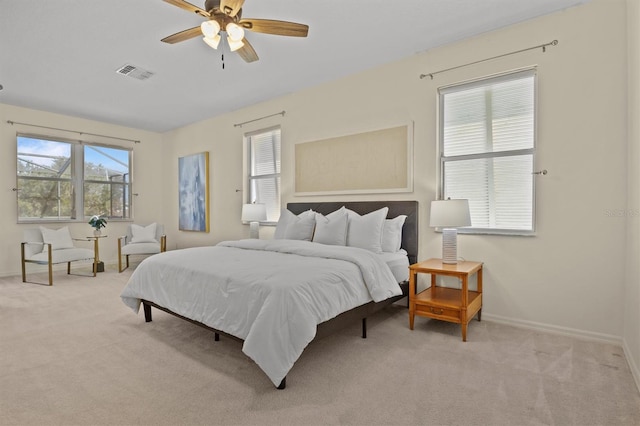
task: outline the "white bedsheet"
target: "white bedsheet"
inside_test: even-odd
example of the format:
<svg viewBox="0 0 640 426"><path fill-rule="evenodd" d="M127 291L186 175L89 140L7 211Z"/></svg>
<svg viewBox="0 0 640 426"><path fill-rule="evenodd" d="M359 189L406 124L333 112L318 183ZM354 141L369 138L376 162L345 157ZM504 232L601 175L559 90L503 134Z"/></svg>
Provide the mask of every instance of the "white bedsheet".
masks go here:
<svg viewBox="0 0 640 426"><path fill-rule="evenodd" d="M393 253L384 252L379 255L385 262L389 267L397 282L408 281L409 277L409 268L410 264L406 251L402 249L400 251Z"/></svg>
<svg viewBox="0 0 640 426"><path fill-rule="evenodd" d="M252 239L224 242L212 247L199 247L166 252L147 258L136 268L121 295L123 302L137 313L142 299L148 300L181 315L243 339L243 352L255 361L277 387L281 382L307 345L315 336L317 324L332 318L345 311L373 300L380 301L402 293L387 264L375 254L358 248L324 245L305 241Z"/></svg>

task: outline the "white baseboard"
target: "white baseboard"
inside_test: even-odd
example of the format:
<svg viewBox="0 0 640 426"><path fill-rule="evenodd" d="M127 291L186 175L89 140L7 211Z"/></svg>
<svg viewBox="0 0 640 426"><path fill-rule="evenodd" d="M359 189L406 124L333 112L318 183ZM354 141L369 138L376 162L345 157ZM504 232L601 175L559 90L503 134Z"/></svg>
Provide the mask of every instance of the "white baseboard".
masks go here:
<svg viewBox="0 0 640 426"><path fill-rule="evenodd" d="M640 370L637 365L625 340L623 340L623 345L622 345L625 356L633 377L635 381L636 386L640 392Z"/></svg>
<svg viewBox="0 0 640 426"><path fill-rule="evenodd" d="M565 327L542 323L505 317L489 314L482 312L482 320L486 320L507 325L534 330L536 330L583 339L622 346L622 338L618 336Z"/></svg>

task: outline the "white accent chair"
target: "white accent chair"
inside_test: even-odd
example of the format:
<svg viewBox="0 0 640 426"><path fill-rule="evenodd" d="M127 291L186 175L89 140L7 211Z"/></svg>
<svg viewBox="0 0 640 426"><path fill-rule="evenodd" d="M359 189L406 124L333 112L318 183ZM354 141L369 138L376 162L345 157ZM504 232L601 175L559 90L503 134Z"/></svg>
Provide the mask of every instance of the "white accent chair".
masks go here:
<svg viewBox="0 0 640 426"><path fill-rule="evenodd" d="M71 274L71 262L80 261L92 261L93 277L95 277L97 269L95 251L90 249L75 247L68 228L66 226L56 230L43 227L35 228L25 229L23 233L23 240L21 247L22 282L26 282L26 263L34 263L48 266L49 285L53 286L53 264L67 263L67 274ZM74 239L77 241L86 241L88 240Z"/></svg>
<svg viewBox="0 0 640 426"><path fill-rule="evenodd" d="M164 228L162 224L153 223L145 226L134 224L130 224L127 229L127 235L118 238L118 271L122 272L129 267L129 256L134 255L151 255L160 253L166 251L166 236L164 233ZM122 256L126 257L126 266L122 268Z"/></svg>

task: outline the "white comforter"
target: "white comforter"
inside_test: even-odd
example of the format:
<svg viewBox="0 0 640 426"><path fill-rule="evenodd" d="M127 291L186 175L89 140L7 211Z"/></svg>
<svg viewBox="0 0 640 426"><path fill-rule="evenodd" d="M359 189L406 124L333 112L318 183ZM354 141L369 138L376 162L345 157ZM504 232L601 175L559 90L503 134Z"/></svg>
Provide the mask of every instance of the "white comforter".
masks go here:
<svg viewBox="0 0 640 426"><path fill-rule="evenodd" d="M153 302L181 315L243 339L243 352L255 361L277 387L309 343L314 338L317 325L345 311L373 300L380 301L402 293L388 266L376 254L357 248L325 245L303 241L253 239L223 242L216 246L184 249L157 254L144 260L135 270L121 295L123 302L137 313L142 299Z"/></svg>

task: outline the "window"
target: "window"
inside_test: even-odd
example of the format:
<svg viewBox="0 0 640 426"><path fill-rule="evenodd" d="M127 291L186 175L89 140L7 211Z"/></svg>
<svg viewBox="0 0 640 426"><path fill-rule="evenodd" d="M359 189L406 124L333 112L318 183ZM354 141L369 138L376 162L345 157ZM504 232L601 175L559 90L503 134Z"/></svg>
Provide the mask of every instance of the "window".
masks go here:
<svg viewBox="0 0 640 426"><path fill-rule="evenodd" d="M51 221L83 221L94 215L102 215L112 219L124 219L130 217L130 176L131 150L127 149L75 142L36 136L18 134L17 139L17 178L18 200L18 222Z"/></svg>
<svg viewBox="0 0 640 426"><path fill-rule="evenodd" d="M472 227L460 229L464 232L530 234L534 232L534 193L533 170L535 147L535 70L531 69L455 86L443 88L439 90L440 113L440 151L441 181L440 192L444 198L469 199Z"/></svg>
<svg viewBox="0 0 640 426"><path fill-rule="evenodd" d="M280 128L272 128L245 135L248 154L248 197L246 203L265 203L267 212L267 222L277 223L280 213L280 191L281 179L280 175L281 169L280 163L281 135Z"/></svg>

